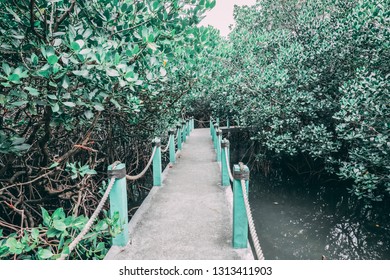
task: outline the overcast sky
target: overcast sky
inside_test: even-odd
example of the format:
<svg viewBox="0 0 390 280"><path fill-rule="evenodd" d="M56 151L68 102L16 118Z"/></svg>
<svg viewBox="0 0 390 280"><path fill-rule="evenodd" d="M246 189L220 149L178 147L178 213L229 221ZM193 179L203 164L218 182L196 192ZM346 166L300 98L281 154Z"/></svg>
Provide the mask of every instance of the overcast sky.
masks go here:
<svg viewBox="0 0 390 280"><path fill-rule="evenodd" d="M206 14L206 18L200 24L206 26L211 25L220 30L222 36L227 36L230 31L229 29L229 25L234 23L233 14L233 9L234 5L251 5L255 4L256 0L217 0L216 5L213 9Z"/></svg>

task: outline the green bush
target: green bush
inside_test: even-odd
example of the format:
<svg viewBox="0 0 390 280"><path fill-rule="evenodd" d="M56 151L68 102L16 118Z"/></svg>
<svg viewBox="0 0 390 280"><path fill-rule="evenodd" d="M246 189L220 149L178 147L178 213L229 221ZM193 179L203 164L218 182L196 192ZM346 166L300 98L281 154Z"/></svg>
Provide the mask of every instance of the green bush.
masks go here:
<svg viewBox="0 0 390 280"><path fill-rule="evenodd" d="M259 145L257 158L272 157L277 160L286 157L303 157L324 166L330 172L353 182L352 192L360 198L371 200L381 200L385 194L390 194L389 124L389 54L389 2L381 0L339 1L322 0L312 1L301 1L295 0L283 1L259 0L255 6L236 7L235 12L236 25L226 42L222 41L217 51L210 54L210 72L215 74L212 82L206 81L205 85L214 115L233 117L239 124L250 128L251 139Z"/></svg>
<svg viewBox="0 0 390 280"><path fill-rule="evenodd" d="M59 234L51 235L55 229L47 224L41 228L40 206L54 212L59 206L67 213L73 213L67 219L66 226L76 232L71 220L76 219L82 211L86 217L94 211L100 198L100 185L108 165L117 160L124 162L130 171L136 172L143 168L148 159L151 149L151 141L156 135L160 137L183 116L181 101L197 81L198 57L201 53L209 51L213 38L210 29L197 26L204 12L216 5L214 0L169 0L163 1L113 0L32 0L28 1L0 1L0 8L0 199L0 225L5 225L2 240L2 257L13 257L13 254L27 256L33 250L32 258L49 257L49 251L37 251L42 245L54 255L58 254L59 248L46 248L48 244L35 239L36 228L41 235L67 243L74 234L63 235ZM79 248L74 258L95 258L93 252ZM100 239L90 250L96 250L104 236L99 233ZM136 197L129 186L130 200Z"/></svg>

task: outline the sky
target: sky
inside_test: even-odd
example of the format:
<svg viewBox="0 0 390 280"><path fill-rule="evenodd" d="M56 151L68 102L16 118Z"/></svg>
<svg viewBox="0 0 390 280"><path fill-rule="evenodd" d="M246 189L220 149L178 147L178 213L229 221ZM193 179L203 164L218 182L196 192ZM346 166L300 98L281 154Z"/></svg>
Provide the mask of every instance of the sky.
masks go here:
<svg viewBox="0 0 390 280"><path fill-rule="evenodd" d="M234 5L251 5L255 4L256 0L217 0L216 5L213 9L206 14L206 18L204 18L200 25L206 26L211 25L220 30L222 36L227 36L230 31L229 29L229 25L234 24L233 9Z"/></svg>

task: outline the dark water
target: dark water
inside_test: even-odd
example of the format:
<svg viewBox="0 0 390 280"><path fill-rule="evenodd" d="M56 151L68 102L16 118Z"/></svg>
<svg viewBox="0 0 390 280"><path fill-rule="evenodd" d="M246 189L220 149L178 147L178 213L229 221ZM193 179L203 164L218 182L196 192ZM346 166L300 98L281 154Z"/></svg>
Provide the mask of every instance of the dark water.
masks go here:
<svg viewBox="0 0 390 280"><path fill-rule="evenodd" d="M323 255L326 259L345 260L343 259L360 260L366 259L375 260L390 260L390 201L376 204L369 208L364 207L365 203L359 201L349 193L347 184L330 178L320 181L308 178L303 175L298 176L285 169L283 163L275 163L269 177L265 177L262 172L251 171L249 193L249 199L256 228L265 258L271 260L321 260ZM231 163L241 162L253 162L252 144L245 132L241 131L237 133L225 133L224 137L229 138L231 145Z"/></svg>
<svg viewBox="0 0 390 280"><path fill-rule="evenodd" d="M285 259L290 260L299 259L312 260L321 259L323 255L328 259L373 259L377 260L384 259L390 259L390 213L388 208L384 207L374 210L365 208L357 204L347 191L345 187L336 183L323 185L304 184L295 179L279 178L275 180L270 180L260 175L253 174L250 183L250 201L255 222L261 245L266 259Z"/></svg>

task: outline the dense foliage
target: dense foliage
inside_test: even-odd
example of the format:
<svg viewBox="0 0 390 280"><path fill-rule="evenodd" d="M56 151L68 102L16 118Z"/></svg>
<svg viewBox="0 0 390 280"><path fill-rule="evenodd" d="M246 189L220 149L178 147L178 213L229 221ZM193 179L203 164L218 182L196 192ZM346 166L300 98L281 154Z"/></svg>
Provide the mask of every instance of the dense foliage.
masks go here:
<svg viewBox="0 0 390 280"><path fill-rule="evenodd" d="M236 25L226 41L222 41L219 49L210 55L209 77L204 77L204 90L215 115L225 118L230 115L239 124L250 128L251 138L257 145L257 160L262 161L283 159L300 173L306 173L297 163L304 162L311 173L324 173L323 169L344 179L350 180L353 185L350 191L359 198L377 201L390 194L390 105L389 80L390 76L389 27L389 2L384 0L338 1L323 0L309 1L291 0L285 1L259 0L255 6L236 7L235 12ZM202 88L198 87L195 94L203 96Z"/></svg>
<svg viewBox="0 0 390 280"><path fill-rule="evenodd" d="M0 202L0 257L11 258L54 258L74 237L84 222L83 216L89 216L100 200L104 176L108 164L118 160L126 163L129 173L138 171L148 159L151 138L159 136L185 114L180 100L191 89L197 78L197 55L208 50L209 40L212 30L196 27L204 12L215 5L215 0L175 0L153 1L131 0L52 0L7 1L2 0L0 4L0 56L2 63L0 71ZM109 223L103 222L87 239L89 250L80 245L71 258L100 258L105 255L95 253L106 251L101 242L107 239ZM137 184L129 187L129 197L133 199Z"/></svg>

